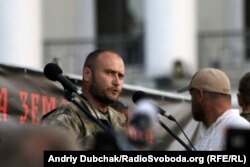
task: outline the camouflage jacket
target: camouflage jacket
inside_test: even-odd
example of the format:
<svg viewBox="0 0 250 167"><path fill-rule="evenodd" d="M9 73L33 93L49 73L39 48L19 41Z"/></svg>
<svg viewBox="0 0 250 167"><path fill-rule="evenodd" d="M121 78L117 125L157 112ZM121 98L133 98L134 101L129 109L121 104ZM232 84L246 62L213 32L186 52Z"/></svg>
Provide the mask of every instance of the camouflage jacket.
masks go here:
<svg viewBox="0 0 250 167"><path fill-rule="evenodd" d="M250 122L250 112L246 111L245 111L240 114L240 115L246 119Z"/></svg>
<svg viewBox="0 0 250 167"><path fill-rule="evenodd" d="M55 109L43 116L41 121L42 125L49 126L53 126L59 128L61 128L66 131L66 133L73 137L80 145L82 150L87 150L92 149L95 140L94 135L102 130L101 127L90 119L89 117L74 104L71 102L64 104ZM118 132L124 132L126 125L126 117L117 111L110 107L108 109L108 114L103 114L96 109L91 108L90 104L86 100L82 100L82 103L84 103L90 113L96 118L105 122L109 123L109 126Z"/></svg>

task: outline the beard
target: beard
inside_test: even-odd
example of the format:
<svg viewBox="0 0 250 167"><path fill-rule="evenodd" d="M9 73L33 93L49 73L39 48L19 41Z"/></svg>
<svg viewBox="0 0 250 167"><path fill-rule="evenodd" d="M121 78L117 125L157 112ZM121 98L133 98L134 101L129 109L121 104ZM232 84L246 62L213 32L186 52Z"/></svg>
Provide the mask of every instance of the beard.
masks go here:
<svg viewBox="0 0 250 167"><path fill-rule="evenodd" d="M94 75L93 76L90 86L90 93L92 94L93 98L100 102L104 104L109 105L113 103L117 100L118 97L113 98L108 96L105 91L105 88L101 87L104 85L102 83L98 82L98 81Z"/></svg>
<svg viewBox="0 0 250 167"><path fill-rule="evenodd" d="M199 104L196 104L194 109L194 106L192 109L192 113L194 120L198 121L202 121L202 112L203 114L202 109Z"/></svg>

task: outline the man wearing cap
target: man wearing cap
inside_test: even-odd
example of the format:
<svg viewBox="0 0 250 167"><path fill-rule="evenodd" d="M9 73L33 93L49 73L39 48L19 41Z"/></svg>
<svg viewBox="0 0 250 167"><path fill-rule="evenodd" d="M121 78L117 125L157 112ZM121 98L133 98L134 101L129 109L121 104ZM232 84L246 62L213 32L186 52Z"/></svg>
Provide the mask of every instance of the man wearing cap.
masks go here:
<svg viewBox="0 0 250 167"><path fill-rule="evenodd" d="M200 132L200 139L194 147L198 150L207 150L205 151L214 150L225 150L226 148L225 132L227 128L234 127L250 128L250 125L248 121L240 116L238 109L231 109L231 86L230 81L227 75L223 71L213 68L205 68L200 70L194 74L191 81L189 85L183 88L178 90L180 92L189 91L191 96L192 115L195 120L202 122L202 126Z"/></svg>

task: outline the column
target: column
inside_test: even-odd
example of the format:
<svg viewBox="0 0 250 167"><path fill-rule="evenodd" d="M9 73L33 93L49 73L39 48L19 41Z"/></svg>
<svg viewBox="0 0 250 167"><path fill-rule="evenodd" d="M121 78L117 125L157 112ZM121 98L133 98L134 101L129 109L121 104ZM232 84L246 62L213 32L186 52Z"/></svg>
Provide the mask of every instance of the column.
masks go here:
<svg viewBox="0 0 250 167"><path fill-rule="evenodd" d="M177 61L181 61L183 65L184 69L187 73L194 73L197 69L196 40L197 42L196 19L196 0L145 0L145 58L146 76L155 78L160 77L168 77L172 76L174 63Z"/></svg>
<svg viewBox="0 0 250 167"><path fill-rule="evenodd" d="M0 21L1 25L0 32L0 62L18 66L26 67L37 68L37 69L42 68L42 48L41 25L41 4L40 0L2 0L0 3Z"/></svg>

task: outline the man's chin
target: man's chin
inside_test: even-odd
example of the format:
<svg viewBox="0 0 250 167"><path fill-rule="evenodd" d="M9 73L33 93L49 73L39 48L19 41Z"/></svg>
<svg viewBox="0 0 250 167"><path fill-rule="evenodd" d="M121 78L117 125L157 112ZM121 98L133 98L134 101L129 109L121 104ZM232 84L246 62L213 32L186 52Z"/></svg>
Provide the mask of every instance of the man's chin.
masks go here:
<svg viewBox="0 0 250 167"><path fill-rule="evenodd" d="M110 105L116 101L117 100L117 96L116 98L111 97L113 98L110 97L105 100L106 105Z"/></svg>

